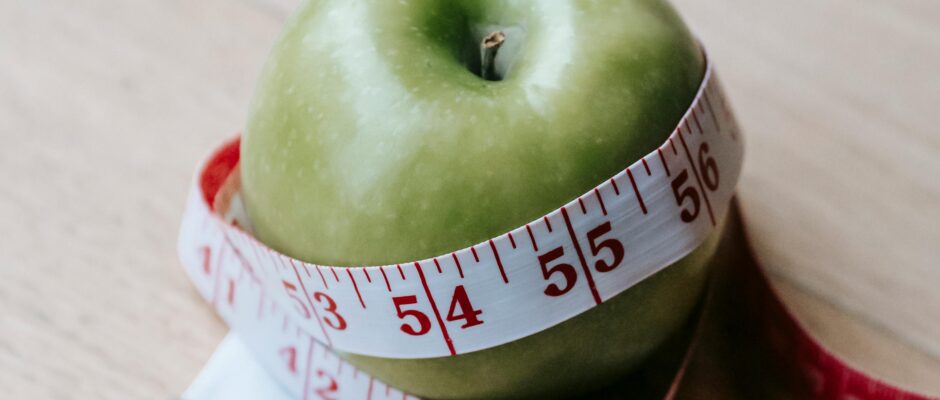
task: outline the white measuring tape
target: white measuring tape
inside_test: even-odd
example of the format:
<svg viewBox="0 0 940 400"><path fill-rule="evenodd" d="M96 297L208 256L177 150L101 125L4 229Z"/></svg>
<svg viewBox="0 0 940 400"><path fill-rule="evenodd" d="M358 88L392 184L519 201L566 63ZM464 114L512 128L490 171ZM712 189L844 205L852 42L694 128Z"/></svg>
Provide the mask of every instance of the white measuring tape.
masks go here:
<svg viewBox="0 0 940 400"><path fill-rule="evenodd" d="M213 153L201 166L184 217L179 245L182 262L199 290L279 382L300 398L328 392L335 398L400 398L408 396L381 384L342 361L332 350L389 358L425 358L455 355L493 347L540 332L597 306L690 253L717 227L728 211L742 163L743 143L710 64L698 93L676 129L662 146L602 184L544 217L485 242L435 258L387 266L349 268L314 265L282 255L260 243L241 227L249 227L238 193L238 139L228 142Z"/></svg>

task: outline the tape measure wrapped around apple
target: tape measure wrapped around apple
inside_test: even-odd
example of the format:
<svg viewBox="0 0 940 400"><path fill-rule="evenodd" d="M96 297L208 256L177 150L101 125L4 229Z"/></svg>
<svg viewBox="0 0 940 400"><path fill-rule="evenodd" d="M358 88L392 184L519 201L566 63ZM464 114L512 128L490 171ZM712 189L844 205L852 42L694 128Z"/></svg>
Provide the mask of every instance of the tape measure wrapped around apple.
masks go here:
<svg viewBox="0 0 940 400"><path fill-rule="evenodd" d="M674 12L662 1L500 3L415 1L405 2L305 2L272 54L255 101L246 137L224 143L200 165L185 213L179 243L181 260L195 285L277 381L296 398L351 399L414 398L410 393L435 398L553 397L579 393L613 382L641 364L667 337L679 330L701 297L707 274L705 268L717 245L741 168L743 144L711 65ZM800 330L758 278L745 281L765 326L786 327L787 336L771 335L778 342L809 351L797 370L824 371L814 381L861 382L869 394L902 393L845 367ZM826 384L818 392L835 396L850 392Z"/></svg>
<svg viewBox="0 0 940 400"><path fill-rule="evenodd" d="M437 262L448 279L525 262L544 261L522 279L509 272L483 276L534 296L555 295L552 303L519 302L454 281L445 288L429 285L435 304L422 300L423 288L399 292L379 304L388 311L370 325L371 338L354 340L330 327L344 326L334 315L319 335L352 363L396 386L428 397L491 397L576 393L607 383L636 368L687 320L700 298L719 231L689 255L649 252L677 263L645 280L657 267L626 267L645 251L634 236L607 241L626 217L621 206L597 204L633 191L636 182L647 206L673 195L669 192L642 193L647 171L634 170L608 185L598 186L663 143L690 107L706 73L704 55L675 12L662 0L621 0L594 2L447 2L416 0L405 2L308 1L302 5L273 50L258 85L241 145L241 193L254 238L283 254L316 264L346 266L393 265L371 277L392 288L419 281ZM722 225L705 188L691 189L732 177L705 164L704 177L676 170L676 190L689 210L687 216ZM608 225L582 226L574 211L550 213L596 187L598 192L582 199L591 215L611 211ZM529 232L515 231L511 239L487 241L549 214L549 218L528 228L550 242L521 247ZM610 299L620 281L643 280L628 292ZM568 234L567 218L581 246L559 245ZM682 156L681 143L677 142L663 157ZM565 316L603 301L602 305L571 319ZM646 158L650 168L661 175L658 158ZM701 156L696 142L687 149L696 162ZM478 259L493 268L469 270ZM366 308L376 303L362 293ZM452 251L480 243L465 253ZM717 148L704 155L716 159ZM359 342L354 350L342 342Z"/></svg>
<svg viewBox="0 0 940 400"><path fill-rule="evenodd" d="M681 327L699 300L706 281L706 265L714 250L740 168L741 144L710 66L678 16L664 1L628 1L596 3L540 2L489 5L484 2L305 2L272 52L254 100L237 173L232 173L210 204L245 230L222 227L225 237L266 294L306 336L338 352L351 363L398 388L429 397L485 398L577 393L612 381L640 365L666 338Z"/></svg>
<svg viewBox="0 0 940 400"><path fill-rule="evenodd" d="M180 240L181 256L194 281L235 331L244 334L247 342L297 394L302 391L298 368L310 354L330 360L333 351L400 359L446 357L496 347L543 331L592 309L697 249L719 226L728 209L741 166L743 145L710 66L698 94L677 128L660 147L611 178L557 210L512 231L470 247L428 259L382 266L347 268L310 264L278 253L252 237L240 195L238 140L227 143L202 165L189 202Z"/></svg>

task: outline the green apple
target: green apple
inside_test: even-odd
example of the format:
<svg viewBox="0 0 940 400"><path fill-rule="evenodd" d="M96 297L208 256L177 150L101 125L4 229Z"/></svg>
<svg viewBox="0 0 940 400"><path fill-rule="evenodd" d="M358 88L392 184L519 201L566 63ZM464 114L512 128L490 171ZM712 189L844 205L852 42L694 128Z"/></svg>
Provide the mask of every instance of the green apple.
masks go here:
<svg viewBox="0 0 940 400"><path fill-rule="evenodd" d="M306 0L274 48L256 91L242 147L243 195L258 238L279 251L310 262L329 265L384 265L436 256L483 241L538 218L596 186L662 143L688 108L704 75L704 59L699 47L673 9L663 0L529 1L470 0L466 1L414 0L390 1ZM345 354L352 363L392 385L418 395L437 398L555 397L610 383L635 368L687 319L701 292L717 234L692 254L597 308L539 334L490 349L453 357L404 360Z"/></svg>

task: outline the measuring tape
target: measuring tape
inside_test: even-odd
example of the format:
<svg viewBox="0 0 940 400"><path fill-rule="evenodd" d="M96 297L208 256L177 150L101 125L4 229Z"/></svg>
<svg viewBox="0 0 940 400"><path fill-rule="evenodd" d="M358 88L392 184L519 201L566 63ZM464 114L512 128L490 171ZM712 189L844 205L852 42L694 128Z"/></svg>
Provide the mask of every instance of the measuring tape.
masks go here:
<svg viewBox="0 0 940 400"><path fill-rule="evenodd" d="M710 65L692 105L664 144L617 175L546 216L483 243L434 258L393 265L350 268L314 265L282 255L253 238L239 192L239 140L234 138L213 152L199 168L183 219L179 245L181 260L198 290L238 334L269 373L296 398L376 399L413 397L380 382L344 362L334 351L390 358L423 358L451 356L493 347L548 329L604 302L690 253L710 235L727 214L741 167L744 144Z"/></svg>
<svg viewBox="0 0 940 400"><path fill-rule="evenodd" d="M246 268L250 268L268 293L306 333L334 349L357 354L397 359L451 356L498 346L550 328L598 305L687 255L701 244L724 218L740 171L743 147L710 69L697 97L676 130L660 148L600 185L548 215L483 243L429 259L386 266L347 268L309 264L275 252L236 226L250 227L240 204L238 173L231 173L212 202L216 212L233 225L222 224L223 235Z"/></svg>

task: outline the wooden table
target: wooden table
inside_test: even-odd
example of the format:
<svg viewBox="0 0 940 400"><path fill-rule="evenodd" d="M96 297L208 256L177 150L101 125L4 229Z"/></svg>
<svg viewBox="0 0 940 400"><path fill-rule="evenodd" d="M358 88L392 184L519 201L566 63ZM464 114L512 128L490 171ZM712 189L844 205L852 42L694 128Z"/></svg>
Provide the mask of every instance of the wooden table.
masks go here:
<svg viewBox="0 0 940 400"><path fill-rule="evenodd" d="M186 190L197 159L213 145L241 128L254 81L268 49L296 0L109 1L105 0L8 0L0 2L0 231L0 386L3 398L172 398L189 384L226 330L192 290L176 260L175 241ZM791 0L787 1L681 0L676 4L713 53L747 135L748 154L740 190L744 212L759 257L799 317L827 345L859 367L905 386L940 395L940 111L940 4L934 0Z"/></svg>

